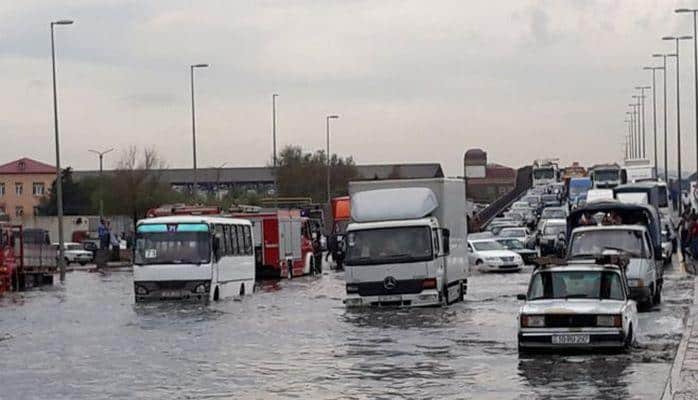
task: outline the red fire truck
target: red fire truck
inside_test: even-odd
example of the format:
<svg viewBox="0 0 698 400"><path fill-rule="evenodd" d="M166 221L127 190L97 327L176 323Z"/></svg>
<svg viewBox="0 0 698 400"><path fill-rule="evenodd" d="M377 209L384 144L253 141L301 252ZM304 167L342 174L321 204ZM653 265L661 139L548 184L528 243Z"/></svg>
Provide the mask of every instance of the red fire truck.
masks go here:
<svg viewBox="0 0 698 400"><path fill-rule="evenodd" d="M321 272L321 265L316 265L319 257L315 257L318 249L313 246L312 228L309 219L301 216L300 210L281 210L273 209L254 212L235 213L232 217L247 219L252 222L257 268L257 276L261 278L268 277L275 278L286 277L290 278L302 275Z"/></svg>

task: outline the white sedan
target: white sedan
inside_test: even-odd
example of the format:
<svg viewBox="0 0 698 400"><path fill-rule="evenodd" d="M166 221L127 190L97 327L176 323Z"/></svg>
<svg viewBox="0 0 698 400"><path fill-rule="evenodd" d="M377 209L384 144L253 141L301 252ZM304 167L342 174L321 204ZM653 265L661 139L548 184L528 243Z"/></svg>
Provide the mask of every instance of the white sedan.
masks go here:
<svg viewBox="0 0 698 400"><path fill-rule="evenodd" d="M72 263L77 263L81 265L85 265L93 261L93 254L91 251L85 250L83 245L79 243L71 242L65 242L64 245L64 254L66 265L70 265ZM54 242L53 246L55 246L58 256L58 244Z"/></svg>
<svg viewBox="0 0 698 400"><path fill-rule="evenodd" d="M598 348L610 348L629 349L633 344L637 335L638 322L636 302L629 298L629 289L622 269L616 265L583 263L558 266L548 266L537 268L531 276L528 293L517 297L525 302L518 314L518 345L520 353L537 349Z"/></svg>
<svg viewBox="0 0 698 400"><path fill-rule="evenodd" d="M469 260L471 265L475 265L480 271L520 271L524 265L522 257L518 254L508 249L494 239L483 239L479 240L468 240Z"/></svg>

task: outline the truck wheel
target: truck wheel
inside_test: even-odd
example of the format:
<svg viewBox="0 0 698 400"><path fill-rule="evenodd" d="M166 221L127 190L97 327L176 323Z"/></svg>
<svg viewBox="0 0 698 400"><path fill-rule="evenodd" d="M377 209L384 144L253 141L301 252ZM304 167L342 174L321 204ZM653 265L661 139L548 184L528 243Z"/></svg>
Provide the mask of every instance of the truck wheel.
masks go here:
<svg viewBox="0 0 698 400"><path fill-rule="evenodd" d="M214 301L218 301L219 299L219 290L217 286L214 292L213 299Z"/></svg>
<svg viewBox="0 0 698 400"><path fill-rule="evenodd" d="M242 283L240 289L239 294L241 297L245 295L245 288L244 283Z"/></svg>

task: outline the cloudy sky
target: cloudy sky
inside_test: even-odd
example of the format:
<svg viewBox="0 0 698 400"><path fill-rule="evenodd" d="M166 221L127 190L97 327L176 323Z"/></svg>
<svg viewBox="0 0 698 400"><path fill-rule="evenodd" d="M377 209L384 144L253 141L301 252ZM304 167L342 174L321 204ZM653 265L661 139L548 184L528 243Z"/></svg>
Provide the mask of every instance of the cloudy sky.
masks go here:
<svg viewBox="0 0 698 400"><path fill-rule="evenodd" d="M649 55L673 50L673 44L659 40L664 34L692 34L690 16L673 14L675 6L698 6L698 2L658 0L597 1L571 0L512 1L284 0L228 1L128 0L20 0L0 2L0 129L4 145L0 146L0 161L27 156L50 162L54 159L51 92L49 21L69 17L77 23L56 30L63 163L79 169L94 168L98 160L87 149L154 145L172 168L191 166L191 126L188 64L211 63L210 69L197 71L197 130L200 166L216 166L225 162L233 166L265 165L271 158L271 93L278 92L278 137L280 145L297 144L310 151L325 146L325 114L341 114L332 127L332 151L353 156L358 163L441 162L449 175L462 174L462 155L467 148L484 147L492 161L519 167L536 158L558 156L562 161L601 162L621 159L626 126L623 120L636 85L651 83L651 74L640 67L659 63ZM691 41L682 45L682 119L685 166L695 168L695 137ZM675 71L672 60L669 75L670 162L675 162ZM647 134L652 135L651 102L647 106ZM117 155L107 159L107 166L114 166Z"/></svg>

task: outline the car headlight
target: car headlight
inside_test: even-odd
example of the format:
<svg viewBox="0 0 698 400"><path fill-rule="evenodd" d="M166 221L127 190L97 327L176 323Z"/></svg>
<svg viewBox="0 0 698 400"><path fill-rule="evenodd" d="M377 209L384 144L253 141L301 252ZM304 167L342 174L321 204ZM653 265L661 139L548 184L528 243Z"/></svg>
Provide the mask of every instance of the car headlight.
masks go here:
<svg viewBox="0 0 698 400"><path fill-rule="evenodd" d="M597 315L597 326L602 327L621 327L621 315Z"/></svg>
<svg viewBox="0 0 698 400"><path fill-rule="evenodd" d="M135 284L135 291L137 295L147 295L148 293L148 289L143 286Z"/></svg>
<svg viewBox="0 0 698 400"><path fill-rule="evenodd" d="M545 320L544 316L540 315L522 315L521 318L521 326L524 327L544 327L545 325Z"/></svg>
<svg viewBox="0 0 698 400"><path fill-rule="evenodd" d="M628 279L628 285L631 287L641 288L646 286L645 285L644 280L640 279Z"/></svg>

